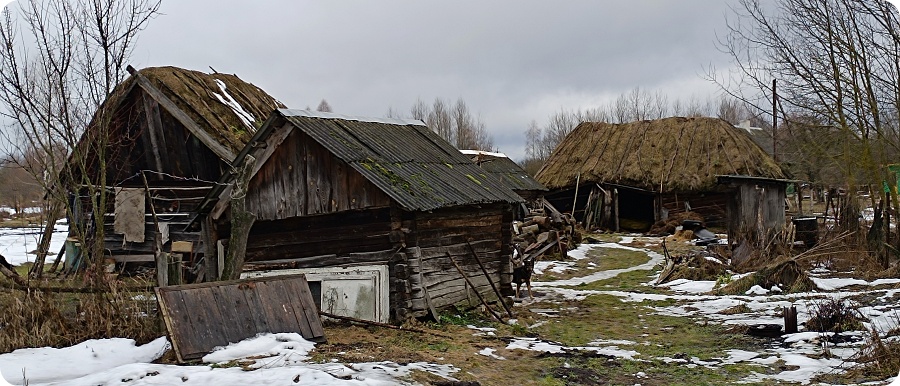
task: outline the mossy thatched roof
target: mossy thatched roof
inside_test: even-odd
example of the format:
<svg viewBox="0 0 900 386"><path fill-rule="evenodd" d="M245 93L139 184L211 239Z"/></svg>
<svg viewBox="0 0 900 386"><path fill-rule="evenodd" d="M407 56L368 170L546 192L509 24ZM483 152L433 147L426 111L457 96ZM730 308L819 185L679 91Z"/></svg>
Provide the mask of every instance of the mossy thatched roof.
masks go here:
<svg viewBox="0 0 900 386"><path fill-rule="evenodd" d="M203 129L236 155L241 150L273 110L286 107L280 102L255 85L246 82L234 75L217 73L211 74L174 67L151 67L142 69L138 72L145 77L158 89L162 92ZM123 86L128 87L130 83L135 81L135 75L123 82Z"/></svg>
<svg viewBox="0 0 900 386"><path fill-rule="evenodd" d="M738 175L764 178L783 179L785 175L776 162L745 134L724 120L704 117L692 118L672 117L664 119L617 124L586 122L581 124L560 143L537 175L536 180L552 190L574 186L579 174L582 182L612 183L660 192L680 192L713 190L717 175Z"/></svg>

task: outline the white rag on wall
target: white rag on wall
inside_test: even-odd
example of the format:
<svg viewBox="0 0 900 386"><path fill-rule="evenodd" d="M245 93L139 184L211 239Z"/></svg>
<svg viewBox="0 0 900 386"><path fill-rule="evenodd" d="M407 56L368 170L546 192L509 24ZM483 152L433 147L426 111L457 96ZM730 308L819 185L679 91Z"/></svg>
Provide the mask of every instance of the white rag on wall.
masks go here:
<svg viewBox="0 0 900 386"><path fill-rule="evenodd" d="M123 234L125 242L136 242L141 243L145 241L145 195L143 189L127 188L116 188L115 193L115 209L114 232L118 234Z"/></svg>

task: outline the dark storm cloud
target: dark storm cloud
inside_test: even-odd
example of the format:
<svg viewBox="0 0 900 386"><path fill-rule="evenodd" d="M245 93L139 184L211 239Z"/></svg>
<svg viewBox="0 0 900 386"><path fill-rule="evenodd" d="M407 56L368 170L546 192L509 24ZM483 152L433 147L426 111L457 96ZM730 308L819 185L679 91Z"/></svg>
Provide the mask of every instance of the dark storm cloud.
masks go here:
<svg viewBox="0 0 900 386"><path fill-rule="evenodd" d="M444 2L422 1L167 1L163 2L163 12L140 37L133 61L136 66L172 65L207 71L209 65L221 72L233 73L258 85L293 108L315 107L322 98L327 99L336 112L356 115L383 116L389 107L405 112L418 97L430 103L435 97L454 99L461 97L483 118L501 150L516 156L521 155L522 133L532 118L542 124L549 114L561 108L586 108L637 87L665 92L672 99L700 93L703 99L716 90L699 77L707 63L722 65L726 58L714 47L715 34L724 32L724 14L728 12L727 2L715 0L644 1L462 1Z"/></svg>

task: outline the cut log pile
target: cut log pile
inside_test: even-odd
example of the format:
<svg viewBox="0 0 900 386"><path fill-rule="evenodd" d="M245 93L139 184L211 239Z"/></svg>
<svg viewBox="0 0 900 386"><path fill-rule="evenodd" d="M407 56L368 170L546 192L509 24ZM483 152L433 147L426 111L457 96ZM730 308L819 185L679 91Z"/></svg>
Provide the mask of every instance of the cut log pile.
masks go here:
<svg viewBox="0 0 900 386"><path fill-rule="evenodd" d="M571 215L561 213L546 201L542 201L539 208L530 210L523 221L515 221L513 225L514 235L513 240L520 252L524 254L526 260L533 259L547 253L557 253L561 256L565 255L567 251L577 246L580 241L580 235L576 229L576 222Z"/></svg>

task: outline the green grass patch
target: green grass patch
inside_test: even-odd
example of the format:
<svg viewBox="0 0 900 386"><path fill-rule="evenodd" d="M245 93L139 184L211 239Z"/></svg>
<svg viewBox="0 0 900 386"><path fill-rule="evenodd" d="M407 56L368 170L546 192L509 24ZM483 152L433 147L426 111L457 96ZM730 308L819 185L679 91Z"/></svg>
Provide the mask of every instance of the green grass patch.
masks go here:
<svg viewBox="0 0 900 386"><path fill-rule="evenodd" d="M641 353L635 359L654 362L651 367L645 362L617 360L612 368L606 358L565 358L571 366L589 369L612 384L624 384L645 383L631 375L644 371L649 379L667 380L665 384L722 384L737 380L761 368L751 365L736 365L722 366L712 369L701 366L689 368L683 363L673 362L667 363L661 358L679 358L689 360L694 357L703 360L727 357L726 350L739 349L751 350L756 342L742 335L728 334L721 326L700 324L689 318L654 315L651 306L656 307L675 304L675 300L662 302L623 302L617 297L610 295L594 295L586 298L578 307L567 312L557 321L552 321L535 329L543 339L559 342L567 346L583 346L598 340L622 340L636 342L630 345L617 344L620 349L631 350ZM651 381L646 384L657 384Z"/></svg>
<svg viewBox="0 0 900 386"><path fill-rule="evenodd" d="M575 260L572 268L563 272L551 272L548 268L542 275L535 275L533 281L543 281L564 280L588 275L595 272L618 269L623 269L643 264L650 260L649 256L645 252L611 248L596 248L589 251L583 259Z"/></svg>

